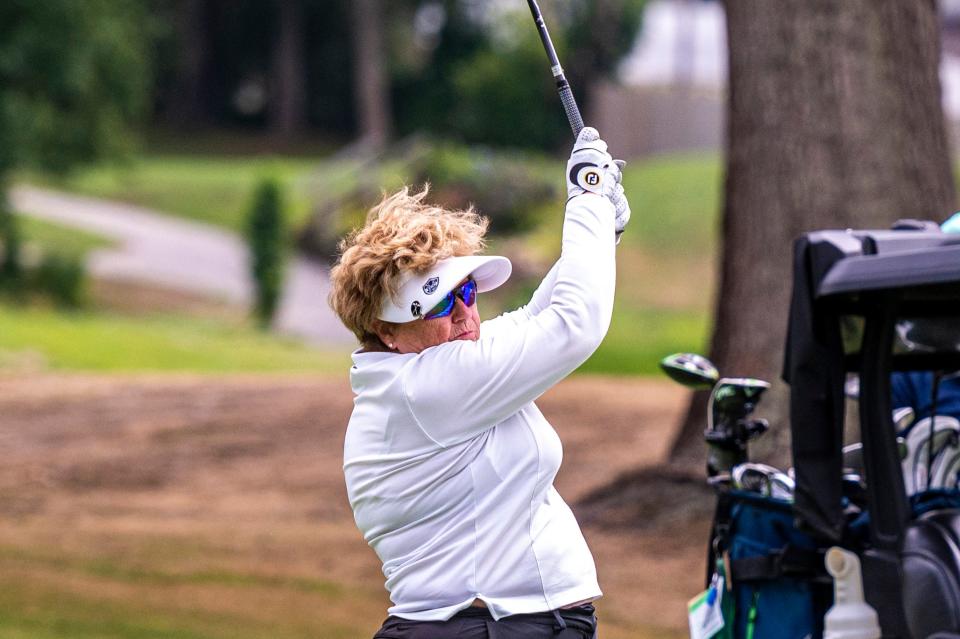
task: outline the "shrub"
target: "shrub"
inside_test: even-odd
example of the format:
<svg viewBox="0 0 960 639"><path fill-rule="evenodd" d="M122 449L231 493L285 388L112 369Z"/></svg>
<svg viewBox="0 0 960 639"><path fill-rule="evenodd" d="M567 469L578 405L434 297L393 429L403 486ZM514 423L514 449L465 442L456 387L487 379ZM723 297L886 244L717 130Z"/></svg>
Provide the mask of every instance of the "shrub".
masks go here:
<svg viewBox="0 0 960 639"><path fill-rule="evenodd" d="M31 288L36 292L47 296L57 307L65 309L76 309L82 307L86 300L86 270L81 257L69 254L49 253L43 256L40 262L31 274Z"/></svg>
<svg viewBox="0 0 960 639"><path fill-rule="evenodd" d="M21 289L23 284L23 270L21 256L21 246L22 242L16 218L8 207L4 193L0 192L0 257L0 289L15 293Z"/></svg>
<svg viewBox="0 0 960 639"><path fill-rule="evenodd" d="M254 283L254 303L253 314L262 328L269 327L277 309L282 291L284 268L284 246L285 242L283 204L280 185L275 179L262 180L257 190L248 218L247 233L251 262L251 271Z"/></svg>

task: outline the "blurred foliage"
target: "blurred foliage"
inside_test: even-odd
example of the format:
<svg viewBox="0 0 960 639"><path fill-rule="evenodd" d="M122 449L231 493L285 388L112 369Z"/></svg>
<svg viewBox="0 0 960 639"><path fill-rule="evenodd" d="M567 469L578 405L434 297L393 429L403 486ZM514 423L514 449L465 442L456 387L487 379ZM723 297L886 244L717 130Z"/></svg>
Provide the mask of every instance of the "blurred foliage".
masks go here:
<svg viewBox="0 0 960 639"><path fill-rule="evenodd" d="M537 226L539 207L559 199L558 178L552 172L545 175L529 155L494 150L488 147L473 147L444 143L432 146L410 166L413 184L431 183L432 187L431 201L447 207L463 209L472 205L491 221L491 234L514 234L528 231Z"/></svg>
<svg viewBox="0 0 960 639"><path fill-rule="evenodd" d="M278 0L149 0L151 13L157 24L152 45L156 62L155 105L159 118L176 128L190 130L212 125L243 129L260 130L268 126L269 103L276 89L272 66L279 37ZM303 52L302 60L308 124L338 137L355 127L353 90L350 9L348 0L283 0L299 3ZM192 87L195 94L185 94L183 81L186 74L197 74L200 81ZM196 120L182 121L184 101L192 104L186 112ZM189 50L197 57L191 60Z"/></svg>
<svg viewBox="0 0 960 639"><path fill-rule="evenodd" d="M543 49L533 29L516 46L504 51L481 49L454 70L451 86L445 88L456 98L445 117L438 119L439 114L427 109L428 119L440 122L446 135L468 141L510 146L541 148L552 148L571 140L571 131L551 78Z"/></svg>
<svg viewBox="0 0 960 639"><path fill-rule="evenodd" d="M22 239L17 219L10 208L4 189L0 189L0 291L16 296L23 283L22 279L21 248Z"/></svg>
<svg viewBox="0 0 960 639"><path fill-rule="evenodd" d="M130 148L129 124L141 113L150 83L147 49L149 21L143 3L136 0L4 0L0 5L0 178L15 167L26 166L62 173L78 163L116 155Z"/></svg>
<svg viewBox="0 0 960 639"><path fill-rule="evenodd" d="M86 254L92 249L110 245L109 240L99 236L20 215L0 216L0 222L7 217L17 237L14 275L0 274L0 289L8 299L21 303L48 301L60 309L77 309L84 306L88 299L88 276L84 265ZM0 231L0 253L5 253L2 247L11 245L3 239L6 235Z"/></svg>
<svg viewBox="0 0 960 639"><path fill-rule="evenodd" d="M368 210L377 203L384 191L396 189L402 184L410 184L419 189L423 184L431 184L430 202L451 209L475 208L491 222L490 231L494 236L529 232L539 224L544 207L555 206L559 202L561 178L551 162L535 154L502 150L421 139L398 146L386 157L362 170L363 179L355 180L352 187L342 190L334 197L322 198L299 235L299 246L304 251L326 261L336 259L338 240L351 229L363 224ZM391 173L399 173L400 181L391 179Z"/></svg>
<svg viewBox="0 0 960 639"><path fill-rule="evenodd" d="M23 301L39 295L49 298L56 306L75 308L83 304L85 272L79 256L44 250L28 261L21 250L22 239L17 222L5 201L5 187L13 169L26 168L62 175L78 164L119 156L132 149L130 126L143 111L150 84L148 48L151 39L147 7L139 0L43 0L6 0L0 4L0 199L0 243L4 249L0 268L0 285L12 298Z"/></svg>
<svg viewBox="0 0 960 639"><path fill-rule="evenodd" d="M78 256L66 253L47 253L42 256L40 263L29 274L30 287L32 291L48 297L57 308L72 310L78 309L84 305L87 299L87 275L83 261Z"/></svg>
<svg viewBox="0 0 960 639"><path fill-rule="evenodd" d="M283 200L279 183L273 179L265 179L258 187L248 219L247 236L251 259L251 272L255 286L254 315L262 329L268 328L276 312L282 291L284 275L284 262L286 243L284 225Z"/></svg>
<svg viewBox="0 0 960 639"><path fill-rule="evenodd" d="M526 4L517 0L516 5L482 0L381 0L384 46L382 60L390 87L390 111L399 135L423 132L464 142L551 149L569 141L569 128L558 99L549 64ZM147 0L155 23L151 44L156 63L155 102L158 118L179 129L195 129L213 125L269 130L271 107L284 91L273 66L284 39L298 38L303 49L299 60L308 126L342 141L357 134L354 27L350 0L294 0L300 20L296 34L281 32L277 0ZM545 18L581 107L587 107L591 87L597 80L611 77L620 59L630 50L640 24L644 0L569 0L563 3L544 3ZM178 119L188 113L194 120Z"/></svg>
<svg viewBox="0 0 960 639"><path fill-rule="evenodd" d="M423 130L468 142L552 149L569 141L571 133L558 98L547 58L526 5L520 2L514 11L465 0L403 0L391 3L390 51L392 55L393 103L399 133ZM644 0L574 0L555 7L546 4L542 7L551 37L582 110L588 108L590 87L598 80L611 77L622 57L629 52L640 25Z"/></svg>

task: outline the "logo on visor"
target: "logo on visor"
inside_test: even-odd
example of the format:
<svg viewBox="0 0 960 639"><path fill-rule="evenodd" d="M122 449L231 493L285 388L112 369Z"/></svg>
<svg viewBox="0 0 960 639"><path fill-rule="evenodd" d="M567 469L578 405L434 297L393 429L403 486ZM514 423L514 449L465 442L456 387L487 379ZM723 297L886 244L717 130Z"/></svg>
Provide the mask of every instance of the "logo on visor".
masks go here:
<svg viewBox="0 0 960 639"><path fill-rule="evenodd" d="M413 316L418 318L422 316L422 311L421 304L416 300L412 302L410 310Z"/></svg>
<svg viewBox="0 0 960 639"><path fill-rule="evenodd" d="M430 295L434 293L437 289L439 285L439 277L432 277L423 285L422 289L426 295Z"/></svg>

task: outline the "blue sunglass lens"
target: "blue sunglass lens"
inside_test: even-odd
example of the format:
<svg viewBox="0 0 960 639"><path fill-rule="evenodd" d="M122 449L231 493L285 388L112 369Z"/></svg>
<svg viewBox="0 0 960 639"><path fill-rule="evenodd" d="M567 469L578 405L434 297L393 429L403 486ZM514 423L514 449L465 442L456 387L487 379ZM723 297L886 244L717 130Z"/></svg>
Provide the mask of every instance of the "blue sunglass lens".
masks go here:
<svg viewBox="0 0 960 639"><path fill-rule="evenodd" d="M460 288L459 296L464 302L467 307L471 307L475 302L477 290L477 284L472 278Z"/></svg>
<svg viewBox="0 0 960 639"><path fill-rule="evenodd" d="M455 300L458 296L464 302L465 306L470 307L475 303L477 290L477 283L471 278L466 282L448 293L442 301L436 305L428 312L424 315L424 319L432 319L444 317L451 314L455 305Z"/></svg>

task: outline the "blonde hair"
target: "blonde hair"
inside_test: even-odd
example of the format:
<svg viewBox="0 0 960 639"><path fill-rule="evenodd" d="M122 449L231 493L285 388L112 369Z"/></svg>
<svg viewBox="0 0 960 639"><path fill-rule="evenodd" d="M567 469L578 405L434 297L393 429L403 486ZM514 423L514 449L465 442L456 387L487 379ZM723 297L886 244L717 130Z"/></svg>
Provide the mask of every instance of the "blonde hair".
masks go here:
<svg viewBox="0 0 960 639"><path fill-rule="evenodd" d="M340 258L330 273L331 285L329 303L346 327L350 329L365 347L381 347L381 342L373 330L385 296L396 295L403 274L409 272L424 273L443 259L476 254L483 248L489 221L475 212L472 206L466 210L449 210L423 203L430 188L426 184L421 192L411 194L407 187L387 197L369 211L365 225L351 232L339 244Z"/></svg>

